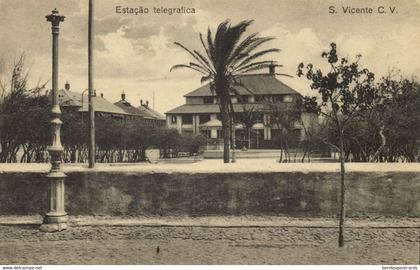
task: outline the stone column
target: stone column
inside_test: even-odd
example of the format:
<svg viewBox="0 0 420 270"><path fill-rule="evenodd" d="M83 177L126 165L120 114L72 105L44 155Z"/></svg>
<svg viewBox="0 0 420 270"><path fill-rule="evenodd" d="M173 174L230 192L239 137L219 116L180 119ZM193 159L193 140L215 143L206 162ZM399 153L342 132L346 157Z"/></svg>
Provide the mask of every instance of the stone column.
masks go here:
<svg viewBox="0 0 420 270"><path fill-rule="evenodd" d="M64 180L66 176L61 169L61 157L63 150L60 133L62 122L60 119L61 112L59 104L58 95L58 46L59 26L60 22L64 21L65 16L59 15L58 9L54 9L51 14L46 16L48 22L51 22L52 26L52 109L51 111L53 120L51 120L52 130L52 144L47 148L50 155L52 167L47 176L49 183L49 189L48 193L49 199L49 211L45 216L42 224L40 228L42 231L51 232L61 231L67 228L68 216L64 209L65 209L64 196Z"/></svg>
<svg viewBox="0 0 420 270"><path fill-rule="evenodd" d="M177 128L178 131L181 135L182 133L182 123L183 125L182 120L182 115L178 115L176 116L177 118L177 122L176 120Z"/></svg>
<svg viewBox="0 0 420 270"><path fill-rule="evenodd" d="M264 127L264 140L271 140L271 133L270 120L270 116L266 114L264 114L263 119L264 117L263 121Z"/></svg>
<svg viewBox="0 0 420 270"><path fill-rule="evenodd" d="M192 129L193 135L196 135L197 133L196 129L197 125L196 120L196 115L192 115L191 118L192 116Z"/></svg>

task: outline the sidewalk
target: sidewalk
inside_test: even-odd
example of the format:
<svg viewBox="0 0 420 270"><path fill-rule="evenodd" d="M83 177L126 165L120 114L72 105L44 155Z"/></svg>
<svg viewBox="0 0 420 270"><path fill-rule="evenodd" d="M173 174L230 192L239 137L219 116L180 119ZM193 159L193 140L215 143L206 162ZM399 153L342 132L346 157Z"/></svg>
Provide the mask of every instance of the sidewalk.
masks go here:
<svg viewBox="0 0 420 270"><path fill-rule="evenodd" d="M89 169L87 164L63 164L62 168L65 173L76 172L128 172L157 173L234 173L257 172L261 173L282 172L301 172L305 173L316 172L340 172L340 165L338 162L334 163L278 163L276 159L240 159L235 163L230 163L224 164L222 160L214 159L206 159L193 163L188 163L184 164L178 163L159 163L155 164L147 163L124 163L96 164L94 169ZM346 172L420 172L420 163L346 163ZM19 163L13 163L9 164L0 164L0 173L20 173L24 172L31 173L47 173L50 168L50 164L28 163L23 164Z"/></svg>
<svg viewBox="0 0 420 270"><path fill-rule="evenodd" d="M15 217L7 219L9 223L14 220L14 225L0 225L0 264L133 264L318 264L417 264L419 260L419 222L412 220L397 221L388 220L375 221L349 220L345 229L345 248L337 248L337 237L338 231L335 220L305 219L257 218L170 218L116 219L84 217L71 217L72 225L67 230L55 233L44 233L39 230L40 217L30 218ZM32 225L17 225L18 221L32 222ZM418 227L379 227L384 225L400 226L405 225ZM357 226L374 225L378 227L350 227L352 225ZM6 222L4 216L1 221Z"/></svg>
<svg viewBox="0 0 420 270"><path fill-rule="evenodd" d="M271 216L220 216L198 217L181 217L177 216L171 217L128 217L94 216L69 216L71 226L137 226L160 227L219 227L224 228L247 227L291 227L314 228L336 228L339 220L332 218L298 218ZM415 228L420 229L420 218L391 218L379 217L377 218L347 218L345 223L346 227L357 228ZM42 223L42 216L37 215L33 216L0 216L0 225L34 225Z"/></svg>

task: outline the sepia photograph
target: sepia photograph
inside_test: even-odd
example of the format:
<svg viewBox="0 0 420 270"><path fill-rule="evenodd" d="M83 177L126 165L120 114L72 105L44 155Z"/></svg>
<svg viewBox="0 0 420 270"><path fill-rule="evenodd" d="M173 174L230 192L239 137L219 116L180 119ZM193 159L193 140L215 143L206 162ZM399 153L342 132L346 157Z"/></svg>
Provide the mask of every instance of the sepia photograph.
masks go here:
<svg viewBox="0 0 420 270"><path fill-rule="evenodd" d="M135 267L171 267L237 269L252 265L262 270L269 264L281 269L321 269L326 268L420 270L420 0L170 0L0 0L0 266L2 270L81 269L109 269Z"/></svg>

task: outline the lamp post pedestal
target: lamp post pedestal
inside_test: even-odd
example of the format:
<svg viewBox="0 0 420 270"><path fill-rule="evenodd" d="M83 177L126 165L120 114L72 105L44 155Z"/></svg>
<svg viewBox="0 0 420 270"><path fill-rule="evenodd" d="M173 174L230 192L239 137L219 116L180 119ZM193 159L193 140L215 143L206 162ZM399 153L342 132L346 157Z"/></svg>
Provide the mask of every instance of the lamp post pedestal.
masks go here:
<svg viewBox="0 0 420 270"><path fill-rule="evenodd" d="M62 122L60 119L61 111L59 105L57 89L58 91L58 44L59 26L60 22L64 21L65 16L59 15L58 11L54 9L51 14L46 16L48 22L51 22L52 26L52 109L51 111L53 120L51 120L52 130L52 145L48 149L51 159L52 166L50 171L47 175L49 183L48 198L49 196L49 211L45 216L42 224L40 228L41 231L50 232L62 231L68 227L68 216L65 210L65 196L64 189L65 187L64 180L66 176L61 169L61 156L63 152L63 148L61 142L61 137L60 133Z"/></svg>
<svg viewBox="0 0 420 270"><path fill-rule="evenodd" d="M68 225L68 216L64 209L64 177L57 178L47 175L49 183L50 211L44 216L43 223L40 228L41 231L48 232L54 232L61 231L67 229Z"/></svg>
<svg viewBox="0 0 420 270"><path fill-rule="evenodd" d="M61 231L67 229L68 225L68 216L65 210L65 183L64 181L66 176L61 170L60 165L61 161L58 159L61 159L62 148L55 148L52 145L48 150L51 156L52 163L52 167L50 171L47 175L47 177L49 184L48 196L49 198L49 212L44 216L43 223L40 228L41 231L48 232L54 232Z"/></svg>

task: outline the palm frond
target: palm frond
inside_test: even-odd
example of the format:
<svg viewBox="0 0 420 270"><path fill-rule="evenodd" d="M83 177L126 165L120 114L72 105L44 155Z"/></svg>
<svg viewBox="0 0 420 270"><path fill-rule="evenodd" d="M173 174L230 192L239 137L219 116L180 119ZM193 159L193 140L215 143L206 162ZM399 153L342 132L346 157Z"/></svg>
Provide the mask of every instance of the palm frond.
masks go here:
<svg viewBox="0 0 420 270"><path fill-rule="evenodd" d="M207 73L206 73L201 70L191 66L184 64L179 64L172 66L170 70L171 73L172 71L177 69L184 68L191 69L199 72L205 75L207 75Z"/></svg>
<svg viewBox="0 0 420 270"><path fill-rule="evenodd" d="M213 42L210 28L208 28L207 35L207 39L208 49L210 54L210 58L212 62L215 69L218 64L217 59L215 55L216 55L215 47L214 46L214 42Z"/></svg>
<svg viewBox="0 0 420 270"><path fill-rule="evenodd" d="M257 38L258 33L253 33L245 38L232 52L227 62L229 64L235 61L238 57L246 56L249 54L243 52L253 41L256 37Z"/></svg>
<svg viewBox="0 0 420 270"><path fill-rule="evenodd" d="M207 76L203 76L200 81L201 81L202 84L208 81L209 81L215 77L213 75L209 75Z"/></svg>
<svg viewBox="0 0 420 270"><path fill-rule="evenodd" d="M246 30L252 23L254 21L250 20L245 20L232 27L230 25L227 29L223 38L223 45L221 53L221 57L223 55L224 65L228 65L232 52L234 52L236 47L239 42L242 35Z"/></svg>
<svg viewBox="0 0 420 270"><path fill-rule="evenodd" d="M212 54L210 50L210 44L208 44L206 45L204 41L203 35L200 32L200 40L203 47L210 62L212 62L213 59ZM212 63L213 66L212 66L214 70L214 63ZM210 32L210 29L209 30Z"/></svg>
<svg viewBox="0 0 420 270"><path fill-rule="evenodd" d="M238 56L232 59L229 64L231 67L236 65L251 55L252 55L252 52L265 43L274 39L270 37L257 37L255 38L250 40L250 42L246 48L244 48Z"/></svg>
<svg viewBox="0 0 420 270"><path fill-rule="evenodd" d="M254 60L263 56L270 53L276 52L280 52L281 50L276 48L273 48L261 51L260 51L251 55L250 55L237 65L233 70L235 70L242 67L247 64Z"/></svg>
<svg viewBox="0 0 420 270"><path fill-rule="evenodd" d="M263 64L259 64L253 65L253 66L246 69L242 70L239 72L237 73L239 74L243 74L248 73L252 71L255 71L267 68L272 65L270 64L265 63Z"/></svg>
<svg viewBox="0 0 420 270"><path fill-rule="evenodd" d="M223 40L227 30L229 22L231 21L227 20L223 22L218 26L214 39L215 55L215 57L218 65L215 67L217 71L218 70L222 67L223 56L222 55L222 51L224 44L223 45Z"/></svg>
<svg viewBox="0 0 420 270"><path fill-rule="evenodd" d="M212 65L209 60L204 57L201 53L195 50L193 52L205 63L207 67L209 72L213 72L213 73L215 72L213 67L212 66Z"/></svg>
<svg viewBox="0 0 420 270"><path fill-rule="evenodd" d="M211 67L208 67L206 63L202 61L200 57L196 55L193 51L190 50L186 47L180 43L178 42L174 42L174 44L180 47L186 51L195 59L202 65L208 69L211 70Z"/></svg>
<svg viewBox="0 0 420 270"><path fill-rule="evenodd" d="M282 73L275 73L276 75L290 77L290 78L294 78L294 76L288 74Z"/></svg>
<svg viewBox="0 0 420 270"><path fill-rule="evenodd" d="M257 61L259 62L254 62L246 65L242 67L235 70L237 72L243 72L243 71L253 67L256 66L263 64L265 64L267 67L271 65L278 66L276 63L275 65L273 61Z"/></svg>
<svg viewBox="0 0 420 270"><path fill-rule="evenodd" d="M211 72L204 67L196 63L192 62L190 62L189 65L190 66L194 67L201 70L206 73L211 74L214 72Z"/></svg>
<svg viewBox="0 0 420 270"><path fill-rule="evenodd" d="M267 42L271 41L275 39L274 37L258 37L254 39L251 42L244 51L244 52L249 53L256 49L257 48Z"/></svg>

